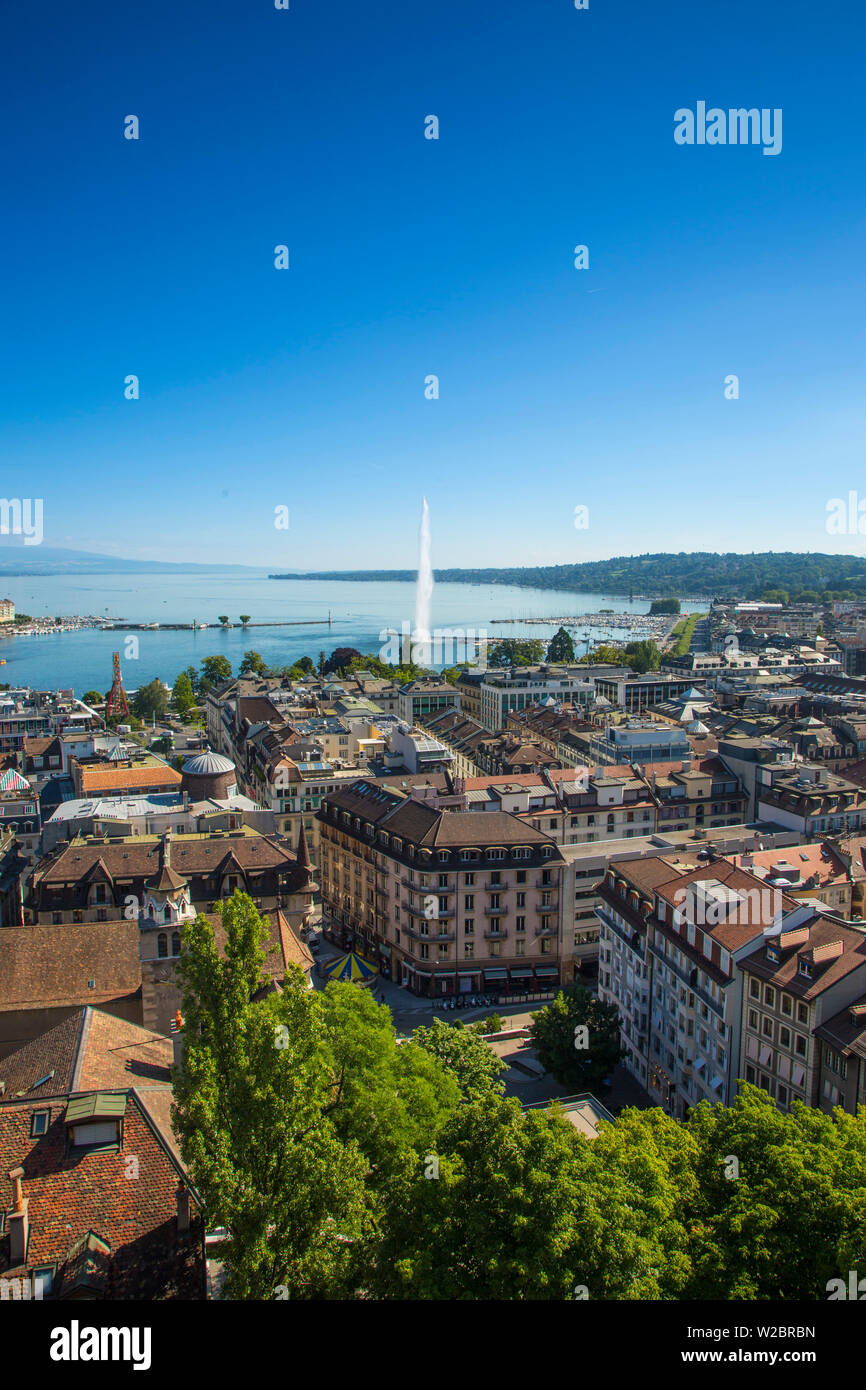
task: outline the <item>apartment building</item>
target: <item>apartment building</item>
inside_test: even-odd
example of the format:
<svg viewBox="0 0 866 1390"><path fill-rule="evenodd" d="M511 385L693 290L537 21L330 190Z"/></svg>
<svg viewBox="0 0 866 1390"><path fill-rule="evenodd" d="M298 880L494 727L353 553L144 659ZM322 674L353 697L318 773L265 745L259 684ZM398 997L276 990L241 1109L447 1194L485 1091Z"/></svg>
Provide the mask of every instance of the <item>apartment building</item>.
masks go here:
<svg viewBox="0 0 866 1390"><path fill-rule="evenodd" d="M116 838L76 837L36 864L25 909L32 924L106 922L137 915L149 881L157 878L165 867L188 883L190 900L195 910L206 912L213 902L239 889L252 897L257 907L266 911L282 907L291 914L296 908L303 914L307 906L295 897L306 894L310 875L291 850L246 826L207 834L170 834Z"/></svg>
<svg viewBox="0 0 866 1390"><path fill-rule="evenodd" d="M449 709L427 718L424 725L425 729L443 744L452 755L451 767L455 776L472 778L479 775L480 770L475 759L477 747L490 735L482 725L462 709Z"/></svg>
<svg viewBox="0 0 866 1390"><path fill-rule="evenodd" d="M685 759L678 765L662 767L652 766L641 771L656 807L656 825L660 831L714 828L742 823L746 819L748 808L748 797L734 774L715 756L697 760Z"/></svg>
<svg viewBox="0 0 866 1390"><path fill-rule="evenodd" d="M611 864L599 889L600 952L599 996L620 1008L625 1064L667 1111L679 1119L702 1099L731 1104L740 1072L742 985L739 963L759 946L767 929L780 929L793 912L802 910L780 890L762 890L761 880L718 858L691 870L665 859Z"/></svg>
<svg viewBox="0 0 866 1390"><path fill-rule="evenodd" d="M820 1048L819 1083L819 1107L829 1113L837 1104L850 1114L856 1115L860 1107L866 1106L866 993L815 1029L816 1042Z"/></svg>
<svg viewBox="0 0 866 1390"><path fill-rule="evenodd" d="M802 764L788 770L779 770L761 765L757 768L756 800L758 817L798 829L804 836L852 833L866 826L866 789L840 774L830 772L820 765Z"/></svg>
<svg viewBox="0 0 866 1390"><path fill-rule="evenodd" d="M818 1034L822 1027L861 999L866 989L866 933L804 903L784 922L766 931L757 948L741 960L744 984L741 1050L743 1076L772 1095L781 1109L787 1111L796 1099L813 1106L821 1104L823 1080L832 1086L848 1079L823 1062L825 1042Z"/></svg>
<svg viewBox="0 0 866 1390"><path fill-rule="evenodd" d="M14 832L23 851L29 855L33 854L39 846L41 831L41 814L39 797L28 779L11 767L0 772L0 834Z"/></svg>
<svg viewBox="0 0 866 1390"><path fill-rule="evenodd" d="M685 729L664 722L652 720L629 720L621 724L609 723L602 728L582 736L586 749L587 761L594 765L638 764L680 761L692 758L692 749Z"/></svg>
<svg viewBox="0 0 866 1390"><path fill-rule="evenodd" d="M846 854L832 842L809 843L798 839L783 850L778 848L753 849L727 856L736 866L748 871L768 886L782 888L788 897L798 901L820 902L837 915L847 919L851 916L854 881L850 854Z"/></svg>
<svg viewBox="0 0 866 1390"><path fill-rule="evenodd" d="M36 691L25 687L0 693L0 753L21 752L27 739L51 736L64 730L89 730L99 721L91 710L73 696L72 691Z"/></svg>
<svg viewBox="0 0 866 1390"><path fill-rule="evenodd" d="M481 703L480 722L491 731L504 730L509 714L537 705L549 697L561 701L586 706L593 704L596 698L595 676L621 671L620 667L604 665L594 666L542 666L536 667L516 667L499 670L488 668L480 685Z"/></svg>
<svg viewBox="0 0 866 1390"><path fill-rule="evenodd" d="M560 883L565 860L552 840L517 817L499 810L476 815L442 810L372 781L360 780L351 788L328 796L320 809L321 885L326 932L343 947L357 950L388 976L418 994L432 997L487 989L503 994L535 994L556 988L560 982L562 941Z"/></svg>
<svg viewBox="0 0 866 1390"><path fill-rule="evenodd" d="M76 798L96 798L108 796L151 795L179 791L183 776L160 757L147 753L128 757L119 752L107 757L88 759L73 757L70 762L70 771ZM234 767L229 764L234 781Z"/></svg>
<svg viewBox="0 0 866 1390"><path fill-rule="evenodd" d="M0 623L9 623L14 622L15 616L15 604L11 599L5 598L0 601Z"/></svg>
<svg viewBox="0 0 866 1390"><path fill-rule="evenodd" d="M629 714L642 714L655 705L679 696L692 688L692 677L661 674L634 675L628 668L618 667L611 674L594 677L595 693Z"/></svg>
<svg viewBox="0 0 866 1390"><path fill-rule="evenodd" d="M632 827L627 828L624 837L601 838L600 842L566 843L560 846L567 865L563 881L565 962L569 937L569 915L573 917L574 976L594 974L598 965L600 928L596 909L600 901L598 887L611 863L665 856L677 868L694 868L712 855L743 856L730 861L747 869L754 851L757 858L763 846L770 858L780 859L788 846L797 845L796 833L771 826L741 824L714 829L711 840L705 830L656 832L634 835Z"/></svg>
<svg viewBox="0 0 866 1390"><path fill-rule="evenodd" d="M457 686L435 679L418 679L402 687L397 702L396 712L402 721L411 726L427 722L430 716L447 709L460 707L460 693Z"/></svg>

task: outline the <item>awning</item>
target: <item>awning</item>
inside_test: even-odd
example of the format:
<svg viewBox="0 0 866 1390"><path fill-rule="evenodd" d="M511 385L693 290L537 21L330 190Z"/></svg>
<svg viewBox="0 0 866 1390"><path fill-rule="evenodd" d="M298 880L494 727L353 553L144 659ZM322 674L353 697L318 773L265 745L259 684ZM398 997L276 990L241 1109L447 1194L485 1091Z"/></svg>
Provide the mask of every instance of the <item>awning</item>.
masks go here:
<svg viewBox="0 0 866 1390"><path fill-rule="evenodd" d="M531 978L532 974L532 968L511 968L510 973L512 979L522 978Z"/></svg>
<svg viewBox="0 0 866 1390"><path fill-rule="evenodd" d="M65 1119L67 1123L77 1123L88 1119L111 1118L119 1117L125 1114L127 1099L126 1093L119 1094L103 1093L92 1093L69 1102L67 1106Z"/></svg>
<svg viewBox="0 0 866 1390"><path fill-rule="evenodd" d="M380 954L386 957L390 956L391 952L390 946L379 944L379 950Z"/></svg>
<svg viewBox="0 0 866 1390"><path fill-rule="evenodd" d="M460 973L458 977L462 980L466 979L471 980L475 978L480 971L476 970L468 973Z"/></svg>
<svg viewBox="0 0 866 1390"><path fill-rule="evenodd" d="M558 967L543 967L535 966L535 973L537 977L549 977L558 975Z"/></svg>
<svg viewBox="0 0 866 1390"><path fill-rule="evenodd" d="M504 969L485 969L483 973L486 979L507 979L507 970L503 968Z"/></svg>

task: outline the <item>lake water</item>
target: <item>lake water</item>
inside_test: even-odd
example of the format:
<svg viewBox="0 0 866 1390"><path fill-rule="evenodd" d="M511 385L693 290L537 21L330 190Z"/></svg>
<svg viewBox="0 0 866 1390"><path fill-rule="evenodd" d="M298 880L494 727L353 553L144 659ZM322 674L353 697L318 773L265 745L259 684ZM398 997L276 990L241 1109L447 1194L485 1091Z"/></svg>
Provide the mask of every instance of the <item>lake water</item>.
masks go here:
<svg viewBox="0 0 866 1390"><path fill-rule="evenodd" d="M328 654L339 645L378 655L381 631L414 623L415 583L268 580L265 574L239 577L216 574L130 576L118 574L7 578L1 594L14 600L17 611L37 617L67 615L104 615L133 622L216 622L222 613L237 623L242 612L251 615L252 623L272 621L313 621L311 626L136 632L140 649L137 660L123 657L128 633L85 630L52 635L0 639L0 682L42 688L72 688L79 697L88 689L107 690L111 683L112 651L121 651L124 685L131 690L157 676L171 684L180 671L214 653L224 655L236 671L247 649L255 649L272 667L291 663L306 653L316 661L321 650ZM438 584L432 596L433 627L486 629L489 638L523 636L550 638L559 624L492 624L492 619L567 616L595 613L600 607L637 616L648 612L650 601L493 585ZM592 624L582 625L574 634L578 651L584 650L583 631L590 631L593 644L611 635L628 641L634 633L620 628L610 632L601 616ZM683 609L706 611L709 604L689 601Z"/></svg>

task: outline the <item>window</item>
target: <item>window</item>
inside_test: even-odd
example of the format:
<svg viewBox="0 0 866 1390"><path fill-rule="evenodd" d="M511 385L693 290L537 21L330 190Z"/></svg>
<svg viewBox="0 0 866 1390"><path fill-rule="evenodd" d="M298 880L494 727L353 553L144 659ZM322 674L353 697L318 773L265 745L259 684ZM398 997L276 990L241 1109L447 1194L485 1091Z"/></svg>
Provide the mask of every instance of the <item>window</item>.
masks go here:
<svg viewBox="0 0 866 1390"><path fill-rule="evenodd" d="M524 908L526 904L526 892L518 892L516 895L516 908Z"/></svg>
<svg viewBox="0 0 866 1390"><path fill-rule="evenodd" d="M775 992L773 988L769 986L765 986L764 997L764 1002L769 1007L773 1007L775 1002Z"/></svg>
<svg viewBox="0 0 866 1390"><path fill-rule="evenodd" d="M179 956L181 951L181 938L179 932L173 932L172 937L172 956Z"/></svg>
<svg viewBox="0 0 866 1390"><path fill-rule="evenodd" d="M469 887L473 887L475 882L475 873L466 873L464 876L464 880L465 886Z"/></svg>
<svg viewBox="0 0 866 1390"><path fill-rule="evenodd" d="M464 894L464 908L471 911L474 907L474 894Z"/></svg>
<svg viewBox="0 0 866 1390"><path fill-rule="evenodd" d="M795 1051L798 1056L805 1057L807 1054L807 1039L803 1036L799 1034L795 1034Z"/></svg>
<svg viewBox="0 0 866 1390"><path fill-rule="evenodd" d="M168 944L167 935L164 933L159 933L158 938L158 956L160 959L168 957Z"/></svg>
<svg viewBox="0 0 866 1390"><path fill-rule="evenodd" d="M758 1013L753 1009L748 1010L748 1021L749 1027L755 1031L758 1031Z"/></svg>
<svg viewBox="0 0 866 1390"><path fill-rule="evenodd" d="M464 922L464 933L469 935L474 933L474 918L467 918Z"/></svg>
<svg viewBox="0 0 866 1390"><path fill-rule="evenodd" d="M788 1092L787 1087L779 1083L777 1089L777 1100L782 1105L787 1105L788 1101Z"/></svg>
<svg viewBox="0 0 866 1390"><path fill-rule="evenodd" d="M119 1144L119 1124L116 1119L93 1121L81 1124L77 1124L72 1127L72 1145L77 1148L86 1147L90 1148L97 1147L113 1146Z"/></svg>
<svg viewBox="0 0 866 1390"><path fill-rule="evenodd" d="M41 1110L33 1113L31 1119L30 1137L33 1138L42 1136L47 1132L50 1115L50 1110Z"/></svg>
<svg viewBox="0 0 866 1390"><path fill-rule="evenodd" d="M781 1046L790 1049L791 1045L791 1032L786 1026L780 1026L779 1041Z"/></svg>
<svg viewBox="0 0 866 1390"><path fill-rule="evenodd" d="M517 916L515 924L515 928L518 933L525 932L526 928L525 923L525 916Z"/></svg>
<svg viewBox="0 0 866 1390"><path fill-rule="evenodd" d="M808 1023L809 1019L809 1010L807 1005L801 1002L798 1002L797 1009L797 1020L801 1023Z"/></svg>
<svg viewBox="0 0 866 1390"><path fill-rule="evenodd" d="M760 998L760 983L755 979L750 977L750 985L749 992L751 998L758 999Z"/></svg>
<svg viewBox="0 0 866 1390"><path fill-rule="evenodd" d="M42 1300L50 1294L53 1285L55 1269L53 1265L34 1269L32 1276L32 1298Z"/></svg>
<svg viewBox="0 0 866 1390"><path fill-rule="evenodd" d="M792 1000L790 996L786 994L781 994L781 1010L783 1014L789 1017L792 1015Z"/></svg>
<svg viewBox="0 0 866 1390"><path fill-rule="evenodd" d="M516 882L519 884L526 884L526 870L518 870L516 873Z"/></svg>

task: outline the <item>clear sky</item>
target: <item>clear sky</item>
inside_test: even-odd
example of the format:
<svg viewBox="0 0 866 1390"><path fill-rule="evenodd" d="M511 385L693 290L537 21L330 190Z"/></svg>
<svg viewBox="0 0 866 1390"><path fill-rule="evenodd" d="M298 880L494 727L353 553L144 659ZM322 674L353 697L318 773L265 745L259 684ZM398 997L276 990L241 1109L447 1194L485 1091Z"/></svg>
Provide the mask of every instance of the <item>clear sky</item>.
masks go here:
<svg viewBox="0 0 866 1390"><path fill-rule="evenodd" d="M279 12L270 0L149 0L146 5L9 1L2 14L0 442L4 495L43 496L45 543L136 557L305 568L414 567L422 493L430 499L434 565L549 564L660 550L866 549L866 537L831 537L824 529L828 499L866 488L864 14L852 0L734 0L711 6L692 0L592 0L586 12L566 0L300 0ZM677 146L673 113L697 105L783 109L783 150L767 157L759 146ZM123 139L124 117L139 117L140 140ZM589 246L589 270L573 268L575 245ZM123 399L128 374L140 377L140 400ZM274 269L276 245L289 245L290 269ZM589 529L574 529L575 506L589 506ZM439 400L424 399L427 375L440 377ZM423 138L429 114L440 118L439 141ZM739 400L724 398L727 375L739 376ZM290 529L274 528L276 506L289 507Z"/></svg>

